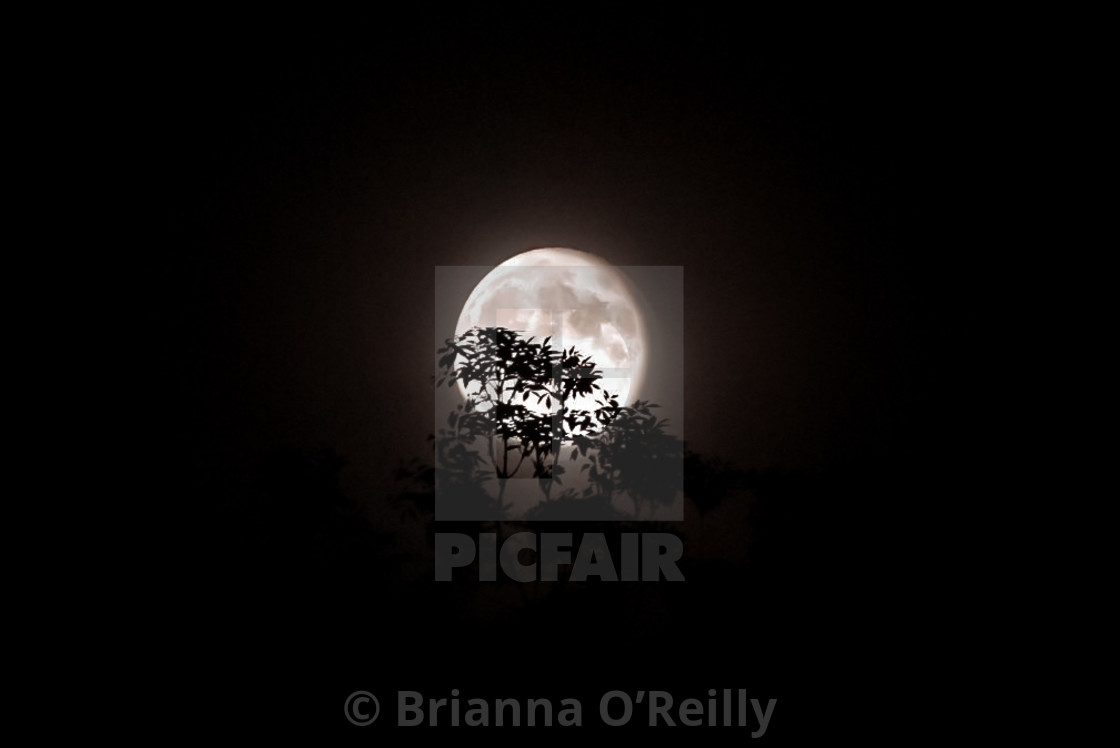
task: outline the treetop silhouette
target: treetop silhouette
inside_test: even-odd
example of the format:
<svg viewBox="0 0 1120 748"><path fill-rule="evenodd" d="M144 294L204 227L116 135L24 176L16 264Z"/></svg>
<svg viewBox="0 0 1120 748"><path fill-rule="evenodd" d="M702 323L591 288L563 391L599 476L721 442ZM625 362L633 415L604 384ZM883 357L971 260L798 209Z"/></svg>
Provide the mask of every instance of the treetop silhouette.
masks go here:
<svg viewBox="0 0 1120 748"><path fill-rule="evenodd" d="M441 375L436 386L461 384L468 398L448 416L449 435L464 441L485 438L489 460L503 491L505 480L516 475L527 460L532 467L532 477L540 479L547 499L553 480L562 485L563 468L555 459L562 445L578 439L584 446L615 418L620 409L617 397L606 392L599 382L603 375L592 359L573 348L554 348L550 336L539 342L533 337L525 338L504 327L473 328L449 340L438 350ZM576 398L593 398L593 408L575 407Z"/></svg>
<svg viewBox="0 0 1120 748"><path fill-rule="evenodd" d="M438 429L437 458L444 486L455 489L456 512L489 501L484 516L503 516L508 508L503 504L507 480L516 477L536 477L545 500L530 516L561 516L593 513L598 517L612 516L611 502L618 496L630 497L636 515L652 515L656 507L671 505L682 485L683 442L665 430L668 421L653 414L658 405L641 399L626 407L601 386L602 373L592 358L573 347L553 348L551 336L539 341L503 327L474 328L447 340L438 351L438 386L461 386L467 397L448 415L447 428ZM553 499L553 483L563 486L564 462L576 463L588 482L583 490L569 489ZM482 488L482 483L497 478L497 499Z"/></svg>

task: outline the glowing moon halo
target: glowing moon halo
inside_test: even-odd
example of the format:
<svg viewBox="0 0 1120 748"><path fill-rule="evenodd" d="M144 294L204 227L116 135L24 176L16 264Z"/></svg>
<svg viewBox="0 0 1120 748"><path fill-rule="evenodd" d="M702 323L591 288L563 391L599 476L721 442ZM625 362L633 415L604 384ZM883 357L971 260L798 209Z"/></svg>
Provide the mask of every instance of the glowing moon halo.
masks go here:
<svg viewBox="0 0 1120 748"><path fill-rule="evenodd" d="M616 268L594 255L574 249L551 247L530 250L511 257L490 271L475 287L463 307L456 328L456 337L474 327L505 327L540 340L552 336L551 347L562 349L574 346L580 354L589 355L604 375L599 383L608 393L617 394L620 403L629 404L636 398L642 384L647 359L646 330L639 306L630 291L628 281ZM577 398L570 405L577 408L593 408L593 399ZM460 382L459 391L464 400L468 394Z"/></svg>

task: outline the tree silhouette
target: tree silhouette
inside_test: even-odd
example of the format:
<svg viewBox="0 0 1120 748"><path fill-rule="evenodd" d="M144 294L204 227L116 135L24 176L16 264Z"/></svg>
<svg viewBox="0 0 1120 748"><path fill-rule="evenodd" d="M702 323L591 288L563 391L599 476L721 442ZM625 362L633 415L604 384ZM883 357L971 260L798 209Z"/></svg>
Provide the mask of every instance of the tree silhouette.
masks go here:
<svg viewBox="0 0 1120 748"><path fill-rule="evenodd" d="M596 495L607 501L624 492L634 503L636 517L640 517L644 509L650 514L657 505L671 505L683 483L683 441L665 431L669 420L657 418L651 411L659 405L638 399L632 406L621 408L616 418L604 428L596 440L589 464L580 469L588 469L591 486L584 492L586 496Z"/></svg>
<svg viewBox="0 0 1120 748"><path fill-rule="evenodd" d="M447 454L439 453L446 466L473 474L487 460L475 451L472 458L468 445L484 439L491 469L499 482L498 503L502 503L507 480L517 474L527 460L532 467L532 477L537 478L548 501L553 480L562 485L563 466L556 460L563 444L574 444L583 450L619 413L618 397L606 393L598 382L603 376L591 359L573 348L553 349L550 336L539 342L504 327L473 328L449 340L438 350L440 375L437 386L461 384L467 395L466 402L457 406L448 419L448 430L441 430L441 444L447 442ZM574 398L593 397L594 409L572 407Z"/></svg>

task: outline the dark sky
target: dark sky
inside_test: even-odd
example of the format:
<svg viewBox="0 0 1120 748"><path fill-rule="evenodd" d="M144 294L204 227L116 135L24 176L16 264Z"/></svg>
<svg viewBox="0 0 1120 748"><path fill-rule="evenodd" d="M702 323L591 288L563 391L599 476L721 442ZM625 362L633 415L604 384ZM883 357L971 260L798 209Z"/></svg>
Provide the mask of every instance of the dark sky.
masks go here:
<svg viewBox="0 0 1120 748"><path fill-rule="evenodd" d="M938 303L938 256L921 221L935 197L928 168L939 157L929 137L934 97L928 61L905 48L764 54L736 30L651 19L587 27L544 22L505 27L483 20L378 31L362 45L228 39L183 52L164 81L171 106L166 113L171 246L164 268L178 317L169 340L171 363L202 459L240 459L284 443L329 445L347 457L350 486L368 491L399 458L425 454L430 406L429 384L434 265L490 265L535 246L574 246L621 265L683 265L685 269L686 439L692 448L752 467L815 468L892 459L930 400L929 313Z"/></svg>

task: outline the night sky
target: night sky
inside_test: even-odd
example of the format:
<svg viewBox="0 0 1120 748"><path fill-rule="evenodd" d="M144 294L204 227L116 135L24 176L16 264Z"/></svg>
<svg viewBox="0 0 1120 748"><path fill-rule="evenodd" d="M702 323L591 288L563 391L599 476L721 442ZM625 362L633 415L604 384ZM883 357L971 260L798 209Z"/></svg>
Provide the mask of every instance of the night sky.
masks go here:
<svg viewBox="0 0 1120 748"><path fill-rule="evenodd" d="M203 583L196 630L219 653L264 647L270 621L287 620L285 642L301 641L294 620L322 601L314 593L285 597L274 571L292 560L245 550L247 539L268 535L267 510L241 511L266 466L289 455L337 454L337 493L379 532L385 532L395 467L404 459L430 460L433 276L436 265L494 265L520 251L541 246L573 246L619 265L682 265L685 279L685 440L690 451L761 477L792 482L797 511L771 510L769 530L743 531L769 549L764 599L789 603L781 589L800 585L796 615L752 624L771 634L795 619L821 634L806 657L767 655L774 684L789 662L809 681L835 641L874 629L896 580L869 557L907 542L913 505L931 502L927 476L945 427L936 348L946 260L930 217L946 203L935 171L948 146L936 138L941 109L936 62L907 45L763 52L760 32L656 17L585 23L558 17L518 23L487 18L377 28L360 45L330 40L214 38L183 48L161 78L168 138L159 164L167 170L170 246L156 250L173 315L166 340L165 369L173 408L173 494L218 538L197 565ZM359 604L326 605L311 629L403 638L396 648L430 651ZM717 579L696 571L700 615L727 616L735 605L716 597L759 599L723 569ZM442 592L403 591L391 580L372 594L380 611L428 605ZM369 676L355 666L328 669L324 714ZM705 644L733 662L756 662L756 645ZM686 659L708 663L711 688L738 682L699 650ZM437 656L420 682L444 683Z"/></svg>

